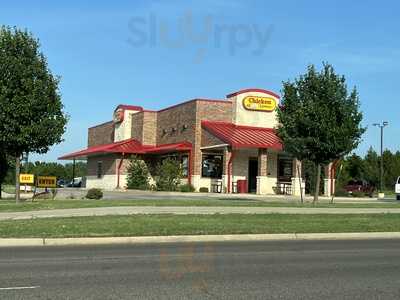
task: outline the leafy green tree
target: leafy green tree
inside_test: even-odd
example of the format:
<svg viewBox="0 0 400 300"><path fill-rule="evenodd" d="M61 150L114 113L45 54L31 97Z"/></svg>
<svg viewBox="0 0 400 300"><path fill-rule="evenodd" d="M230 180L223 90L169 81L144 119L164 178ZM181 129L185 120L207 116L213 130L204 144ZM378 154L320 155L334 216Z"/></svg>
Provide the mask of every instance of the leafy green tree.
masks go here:
<svg viewBox="0 0 400 300"><path fill-rule="evenodd" d="M379 184L380 172L380 159L378 155L374 149L371 146L364 157L365 175L364 179L372 186L376 188Z"/></svg>
<svg viewBox="0 0 400 300"><path fill-rule="evenodd" d="M331 65L325 63L322 70L318 72L313 65L309 66L307 73L297 78L294 82L288 81L283 83L283 91L282 106L277 112L280 125L277 129L278 134L282 140L286 151L301 160L309 160L316 165L314 203L318 200L320 186L321 166L339 158L343 157L357 147L365 130L360 124L362 119L362 114L359 110L359 101L357 92L355 88L349 93L346 85L344 76L337 75Z"/></svg>
<svg viewBox="0 0 400 300"><path fill-rule="evenodd" d="M6 153L1 148L0 150L0 199L2 198L1 193L2 187L2 183L3 183L8 171L9 167L9 162Z"/></svg>
<svg viewBox="0 0 400 300"><path fill-rule="evenodd" d="M157 190L168 191L176 191L183 175L183 173L180 162L173 158L168 158L161 161L156 167L155 173L156 173L154 177L156 182Z"/></svg>
<svg viewBox="0 0 400 300"><path fill-rule="evenodd" d="M350 178L354 179L355 180L363 180L365 176L364 177L365 172L365 168L363 159L359 156L355 154L353 154L347 158L346 161L347 162L345 168Z"/></svg>
<svg viewBox="0 0 400 300"><path fill-rule="evenodd" d="M148 168L146 164L143 160L138 158L137 156L133 156L130 160L127 172L128 173L127 180L127 188L130 189L134 189L145 190L149 188L149 172Z"/></svg>
<svg viewBox="0 0 400 300"><path fill-rule="evenodd" d="M66 129L67 118L63 111L63 105L61 101L58 87L59 79L53 75L49 69L45 56L39 51L39 41L33 37L31 33L17 29L3 26L0 31L0 143L4 146L6 153L15 158L16 202L19 203L19 189L20 159L22 154L26 152L46 153L49 147L62 141L62 136Z"/></svg>

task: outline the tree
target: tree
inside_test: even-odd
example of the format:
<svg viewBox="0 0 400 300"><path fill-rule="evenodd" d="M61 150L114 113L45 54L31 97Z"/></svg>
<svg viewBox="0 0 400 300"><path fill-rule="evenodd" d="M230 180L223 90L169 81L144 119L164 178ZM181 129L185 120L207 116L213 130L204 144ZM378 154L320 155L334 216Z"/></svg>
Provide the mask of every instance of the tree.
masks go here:
<svg viewBox="0 0 400 300"><path fill-rule="evenodd" d="M380 159L378 155L375 150L374 151L372 147L370 147L364 159L365 173L365 180L372 186L376 188L379 184L380 176Z"/></svg>
<svg viewBox="0 0 400 300"><path fill-rule="evenodd" d="M39 51L39 41L33 37L31 33L17 29L3 26L0 31L0 144L4 145L6 153L15 158L16 194L16 202L19 203L19 184L20 162L21 154L30 152L43 153L48 151L49 147L62 141L62 136L66 129L67 118L63 111L63 107L58 88L59 78L54 76L49 69L45 56Z"/></svg>
<svg viewBox="0 0 400 300"><path fill-rule="evenodd" d="M2 198L1 194L2 188L2 183L3 183L6 176L9 168L9 164L7 156L5 152L5 151L0 148L0 199Z"/></svg>
<svg viewBox="0 0 400 300"><path fill-rule="evenodd" d="M362 114L359 110L359 101L357 92L355 87L349 94L344 77L337 75L331 65L324 63L322 71L318 72L313 65L309 66L307 73L301 76L293 82L289 81L283 83L283 91L282 106L277 111L279 121L281 125L277 129L278 134L283 142L285 151L291 154L298 159L303 160L308 159L316 165L314 203L319 198L321 166L344 156L357 147L365 130L360 124L362 119Z"/></svg>
<svg viewBox="0 0 400 300"><path fill-rule="evenodd" d="M145 162L134 155L130 160L129 167L128 165L127 188L130 189L137 189L144 190L148 189L149 185L149 171Z"/></svg>
<svg viewBox="0 0 400 300"><path fill-rule="evenodd" d="M172 158L166 158L159 163L156 167L155 174L155 178L157 190L166 191L176 191L183 175L183 173L180 162L176 159Z"/></svg>

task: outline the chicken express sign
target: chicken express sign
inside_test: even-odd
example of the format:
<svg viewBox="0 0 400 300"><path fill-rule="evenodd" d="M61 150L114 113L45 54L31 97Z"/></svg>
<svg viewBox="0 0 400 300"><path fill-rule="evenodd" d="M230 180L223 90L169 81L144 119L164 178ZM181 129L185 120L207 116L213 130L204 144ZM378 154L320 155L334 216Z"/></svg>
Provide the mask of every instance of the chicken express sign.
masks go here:
<svg viewBox="0 0 400 300"><path fill-rule="evenodd" d="M248 96L243 99L243 105L245 109L254 111L258 111L271 112L275 110L277 106L277 100L271 97L253 96Z"/></svg>

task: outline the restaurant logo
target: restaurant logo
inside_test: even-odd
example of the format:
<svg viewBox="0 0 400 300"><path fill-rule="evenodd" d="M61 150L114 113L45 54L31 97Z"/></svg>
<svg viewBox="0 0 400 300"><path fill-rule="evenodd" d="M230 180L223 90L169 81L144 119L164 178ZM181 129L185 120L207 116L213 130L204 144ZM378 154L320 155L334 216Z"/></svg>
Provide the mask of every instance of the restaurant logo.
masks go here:
<svg viewBox="0 0 400 300"><path fill-rule="evenodd" d="M121 108L119 108L114 111L113 120L114 123L121 123L123 121L124 117L124 110Z"/></svg>
<svg viewBox="0 0 400 300"><path fill-rule="evenodd" d="M23 184L33 184L34 182L34 175L32 174L20 174L20 183Z"/></svg>
<svg viewBox="0 0 400 300"><path fill-rule="evenodd" d="M275 110L277 106L277 102L275 98L269 97L252 96L248 96L243 99L243 105L245 109L249 110L258 111L271 112Z"/></svg>

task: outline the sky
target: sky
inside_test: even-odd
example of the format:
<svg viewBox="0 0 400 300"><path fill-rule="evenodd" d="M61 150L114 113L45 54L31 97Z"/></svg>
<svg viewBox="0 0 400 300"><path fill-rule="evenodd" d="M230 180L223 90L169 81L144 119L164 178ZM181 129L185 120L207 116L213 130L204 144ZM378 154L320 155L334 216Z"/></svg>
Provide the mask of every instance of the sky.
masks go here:
<svg viewBox="0 0 400 300"><path fill-rule="evenodd" d="M400 150L400 106L397 94L400 66L400 19L398 15L400 2L396 1L333 1L296 0L264 1L205 0L125 1L2 1L0 12L0 24L26 28L40 40L42 52L47 56L51 71L61 77L60 90L69 122L61 144L54 146L44 155L31 154L30 160L55 161L64 154L87 147L87 127L111 120L113 111L118 104L139 105L149 109L160 109L193 98L224 99L227 94L245 88L262 88L277 92L281 91L283 81L292 80L304 72L309 64L315 64L319 69L324 61L333 65L337 73L345 75L349 89L356 85L359 93L366 131L356 153L363 156L371 145L377 151L380 146L380 130L371 124L388 120L389 126L385 128L385 147L393 151Z"/></svg>

